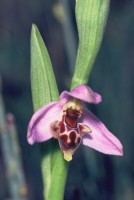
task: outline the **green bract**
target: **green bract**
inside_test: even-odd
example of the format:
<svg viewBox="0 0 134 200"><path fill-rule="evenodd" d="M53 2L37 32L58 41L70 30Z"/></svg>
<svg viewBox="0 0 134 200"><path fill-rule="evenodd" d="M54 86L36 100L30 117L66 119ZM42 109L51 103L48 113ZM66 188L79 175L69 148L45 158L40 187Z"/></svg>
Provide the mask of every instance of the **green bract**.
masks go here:
<svg viewBox="0 0 134 200"><path fill-rule="evenodd" d="M96 56L98 52L102 38L105 26L108 13L109 4L109 0L77 0L76 3L76 17L77 25L78 29L79 41L77 56L74 75L72 81L72 88L80 84L85 84L88 82L90 73Z"/></svg>

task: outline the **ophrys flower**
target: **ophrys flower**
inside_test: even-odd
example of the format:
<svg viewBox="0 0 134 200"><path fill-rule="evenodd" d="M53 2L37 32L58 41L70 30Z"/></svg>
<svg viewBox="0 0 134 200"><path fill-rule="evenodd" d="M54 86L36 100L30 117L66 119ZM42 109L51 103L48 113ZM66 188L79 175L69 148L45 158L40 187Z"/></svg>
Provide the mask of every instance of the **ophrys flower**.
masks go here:
<svg viewBox="0 0 134 200"><path fill-rule="evenodd" d="M29 124L27 137L30 144L34 144L36 142L42 142L47 140L53 137L58 139L61 150L64 154L65 160L70 161L75 151L79 146L82 143L96 150L106 154L119 155L123 155L122 146L120 142L105 126L101 121L97 118L87 109L83 103L83 101L96 104L101 102L101 96L97 93L92 90L88 86L84 85L79 85L70 92L65 91L61 93L60 98L58 102L52 102L44 106L37 111L33 116Z"/></svg>

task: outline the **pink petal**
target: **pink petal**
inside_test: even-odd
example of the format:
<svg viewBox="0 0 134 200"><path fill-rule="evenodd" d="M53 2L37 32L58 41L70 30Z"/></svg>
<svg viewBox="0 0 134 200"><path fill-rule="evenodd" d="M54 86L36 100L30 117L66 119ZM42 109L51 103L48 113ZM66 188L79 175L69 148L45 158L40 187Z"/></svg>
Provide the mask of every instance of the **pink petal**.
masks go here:
<svg viewBox="0 0 134 200"><path fill-rule="evenodd" d="M48 140L52 137L52 135L50 131L50 126L49 126L53 121L61 119L60 118L61 108L57 102L51 102L40 109L33 115L28 127L28 131L27 138L29 144L34 144L36 142L42 142Z"/></svg>
<svg viewBox="0 0 134 200"><path fill-rule="evenodd" d="M101 95L100 95L92 90L91 88L85 85L80 85L76 87L75 87L71 92L65 91L61 93L60 98L60 102L62 102L62 104L66 103L70 97L73 97L89 103L92 103L97 104L101 102Z"/></svg>
<svg viewBox="0 0 134 200"><path fill-rule="evenodd" d="M106 154L119 155L123 155L123 149L122 145L118 139L110 132L109 131L101 121L96 117L88 110L85 107L83 113L83 118L82 120L83 124L87 125L92 131L91 133L87 134L85 134L83 140L83 144L88 146L96 150Z"/></svg>

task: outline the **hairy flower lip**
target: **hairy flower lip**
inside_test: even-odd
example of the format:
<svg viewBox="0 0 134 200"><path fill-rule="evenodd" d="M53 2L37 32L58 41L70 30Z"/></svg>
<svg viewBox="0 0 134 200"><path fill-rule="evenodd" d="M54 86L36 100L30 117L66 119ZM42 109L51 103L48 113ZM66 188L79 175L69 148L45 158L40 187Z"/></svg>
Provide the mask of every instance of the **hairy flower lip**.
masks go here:
<svg viewBox="0 0 134 200"><path fill-rule="evenodd" d="M37 111L33 116L29 124L28 129L27 139L29 144L33 144L36 142L42 142L47 140L53 137L52 132L51 134L50 124L55 121L59 121L60 122L62 120L63 110L67 103L69 102L70 98L73 98L79 101L85 101L85 102L97 104L101 102L101 95L100 95L92 90L88 86L84 85L80 85L76 87L70 92L65 91L61 93L59 101L55 102L52 102L44 106ZM91 130L90 134L85 134L80 136L83 137L82 142L83 144L92 148L98 151L106 154L117 155L123 155L123 149L122 145L118 139L106 128L104 124L87 109L83 106L82 114L80 118L79 117L79 122L85 126L89 127Z"/></svg>

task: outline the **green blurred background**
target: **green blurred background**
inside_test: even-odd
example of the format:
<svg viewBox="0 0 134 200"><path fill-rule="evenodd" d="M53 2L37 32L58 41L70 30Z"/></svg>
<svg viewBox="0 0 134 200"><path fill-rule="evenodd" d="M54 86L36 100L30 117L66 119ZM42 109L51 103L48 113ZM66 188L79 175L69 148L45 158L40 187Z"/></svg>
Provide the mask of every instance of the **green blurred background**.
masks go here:
<svg viewBox="0 0 134 200"><path fill-rule="evenodd" d="M81 146L76 153L70 167L65 194L65 200L134 200L134 165L133 161L134 147L134 103L134 82L133 78L134 74L134 0L111 0L110 11L102 44L98 55L90 78L89 85L96 91L102 94L103 102L97 106L88 106L107 126L121 141L124 147L124 157L107 156L97 152L89 148ZM75 1L68 0L66 5L64 0L22 0L0 0L0 72L3 87L2 92L5 104L6 111L14 114L18 131L19 143L21 148L24 173L26 180L29 200L43 200L42 193L42 182L40 168L40 145L38 144L31 146L28 144L26 138L27 126L33 112L30 84L30 35L32 22L38 26L49 52L51 58L59 89L61 91L69 88L75 62L75 58L78 40L74 11ZM4 163L4 156L2 152L2 146L0 143L0 200L5 200L10 198L10 194L6 177L6 167Z"/></svg>

